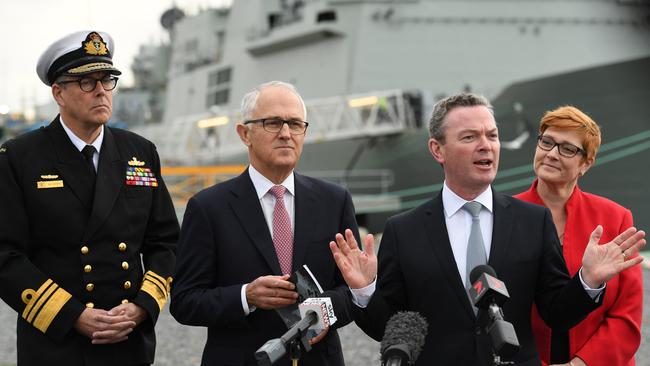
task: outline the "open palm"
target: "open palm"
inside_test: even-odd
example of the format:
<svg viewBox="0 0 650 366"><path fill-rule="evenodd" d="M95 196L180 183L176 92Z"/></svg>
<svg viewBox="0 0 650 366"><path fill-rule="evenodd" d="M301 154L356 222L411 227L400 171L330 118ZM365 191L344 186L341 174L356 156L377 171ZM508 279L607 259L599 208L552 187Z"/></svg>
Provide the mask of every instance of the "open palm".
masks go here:
<svg viewBox="0 0 650 366"><path fill-rule="evenodd" d="M602 226L598 225L591 235L583 256L583 279L588 286L592 288L597 288L608 281L619 273L642 262L643 258L636 255L646 244L645 235L645 231L638 231L633 227L629 228L608 243L599 245L603 230Z"/></svg>
<svg viewBox="0 0 650 366"><path fill-rule="evenodd" d="M331 241L329 245L337 265L349 287L355 289L366 287L375 280L377 273L377 258L374 252L374 238L372 234L368 234L365 239L365 252L360 249L351 230L347 229L344 238L342 234L336 234L335 241Z"/></svg>

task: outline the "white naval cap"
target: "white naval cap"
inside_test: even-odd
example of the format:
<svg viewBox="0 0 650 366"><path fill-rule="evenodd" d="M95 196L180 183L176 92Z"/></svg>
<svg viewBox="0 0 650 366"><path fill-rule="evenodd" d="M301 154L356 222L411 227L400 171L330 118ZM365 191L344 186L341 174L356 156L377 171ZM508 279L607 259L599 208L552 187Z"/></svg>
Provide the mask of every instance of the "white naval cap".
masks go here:
<svg viewBox="0 0 650 366"><path fill-rule="evenodd" d="M42 82L49 86L61 75L69 75L71 76L82 75L100 71L107 71L111 74L119 75L122 73L112 65L112 57L114 50L114 42L112 37L108 33L95 31L80 31L68 35L52 43L39 58L36 69L38 75Z"/></svg>

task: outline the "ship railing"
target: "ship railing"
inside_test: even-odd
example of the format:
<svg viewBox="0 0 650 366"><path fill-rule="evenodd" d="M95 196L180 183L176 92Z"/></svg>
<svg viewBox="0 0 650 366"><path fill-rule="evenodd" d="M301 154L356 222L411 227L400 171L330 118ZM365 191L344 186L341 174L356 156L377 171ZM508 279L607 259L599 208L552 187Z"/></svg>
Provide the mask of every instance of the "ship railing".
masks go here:
<svg viewBox="0 0 650 366"><path fill-rule="evenodd" d="M388 169L355 169L353 170L310 170L301 172L308 176L325 180L338 184L345 187L354 194L372 193L377 194L386 193L394 183L394 174L392 170Z"/></svg>
<svg viewBox="0 0 650 366"><path fill-rule="evenodd" d="M383 209L388 207L396 211L401 205L401 197L388 194L394 183L394 172L389 169L355 169L353 170L316 170L302 171L305 175L329 181L345 187L350 191L355 208L355 211L359 214L376 211L377 206Z"/></svg>
<svg viewBox="0 0 650 366"><path fill-rule="evenodd" d="M307 114L310 124L306 141L317 141L343 139L365 136L376 136L397 133L414 124L414 116L412 110L405 101L403 90L388 90L368 93L317 99L306 102L308 110Z"/></svg>
<svg viewBox="0 0 650 366"><path fill-rule="evenodd" d="M310 124L306 136L307 143L359 137L376 136L399 133L409 126L415 126L415 117L414 108L408 103L402 90L389 90L361 94L315 99L306 101L307 111L307 119ZM235 124L242 119L238 111L228 111L217 108L209 112L179 117L162 124L138 126L132 130L152 140L157 146L162 161L169 165L201 165L225 163L234 156L247 152L236 131Z"/></svg>
<svg viewBox="0 0 650 366"><path fill-rule="evenodd" d="M240 174L246 169L245 165L216 165L214 166L162 166L161 172L179 217L181 217L185 209L188 200L196 193L215 184L232 178Z"/></svg>

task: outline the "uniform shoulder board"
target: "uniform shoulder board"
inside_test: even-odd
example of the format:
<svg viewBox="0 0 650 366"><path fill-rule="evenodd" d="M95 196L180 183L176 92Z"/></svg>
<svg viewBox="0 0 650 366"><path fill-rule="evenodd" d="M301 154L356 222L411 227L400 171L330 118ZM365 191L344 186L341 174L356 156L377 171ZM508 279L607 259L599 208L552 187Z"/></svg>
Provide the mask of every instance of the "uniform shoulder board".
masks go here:
<svg viewBox="0 0 650 366"><path fill-rule="evenodd" d="M4 154L7 150L8 149L4 146L3 146L1 147L0 148L0 154Z"/></svg>

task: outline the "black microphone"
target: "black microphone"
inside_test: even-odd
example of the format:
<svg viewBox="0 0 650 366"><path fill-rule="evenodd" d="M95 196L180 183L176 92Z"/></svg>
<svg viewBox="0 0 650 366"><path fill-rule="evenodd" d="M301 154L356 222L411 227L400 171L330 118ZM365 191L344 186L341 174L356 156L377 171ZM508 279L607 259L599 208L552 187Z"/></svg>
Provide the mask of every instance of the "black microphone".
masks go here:
<svg viewBox="0 0 650 366"><path fill-rule="evenodd" d="M494 303L499 307L503 305L509 297L508 292L504 283L496 278L496 273L492 267L488 265L479 265L470 272L470 282L473 286L470 290L470 296L472 296L472 301L475 306L480 309L485 309L489 308L490 304Z"/></svg>
<svg viewBox="0 0 650 366"><path fill-rule="evenodd" d="M391 317L387 323L382 341L380 347L381 353L382 365L388 366L413 365L417 359L423 347L427 333L428 328L428 324L425 318L417 312L398 312Z"/></svg>
<svg viewBox="0 0 650 366"><path fill-rule="evenodd" d="M514 327L511 323L504 320L501 307L509 297L508 292L504 283L496 278L496 274L493 268L488 265L479 265L470 272L470 279L472 286L469 291L472 302L477 308L487 310L489 317L489 321L485 329L486 333L490 336L494 350L499 356L506 357L512 357L517 354L520 346L516 334Z"/></svg>

